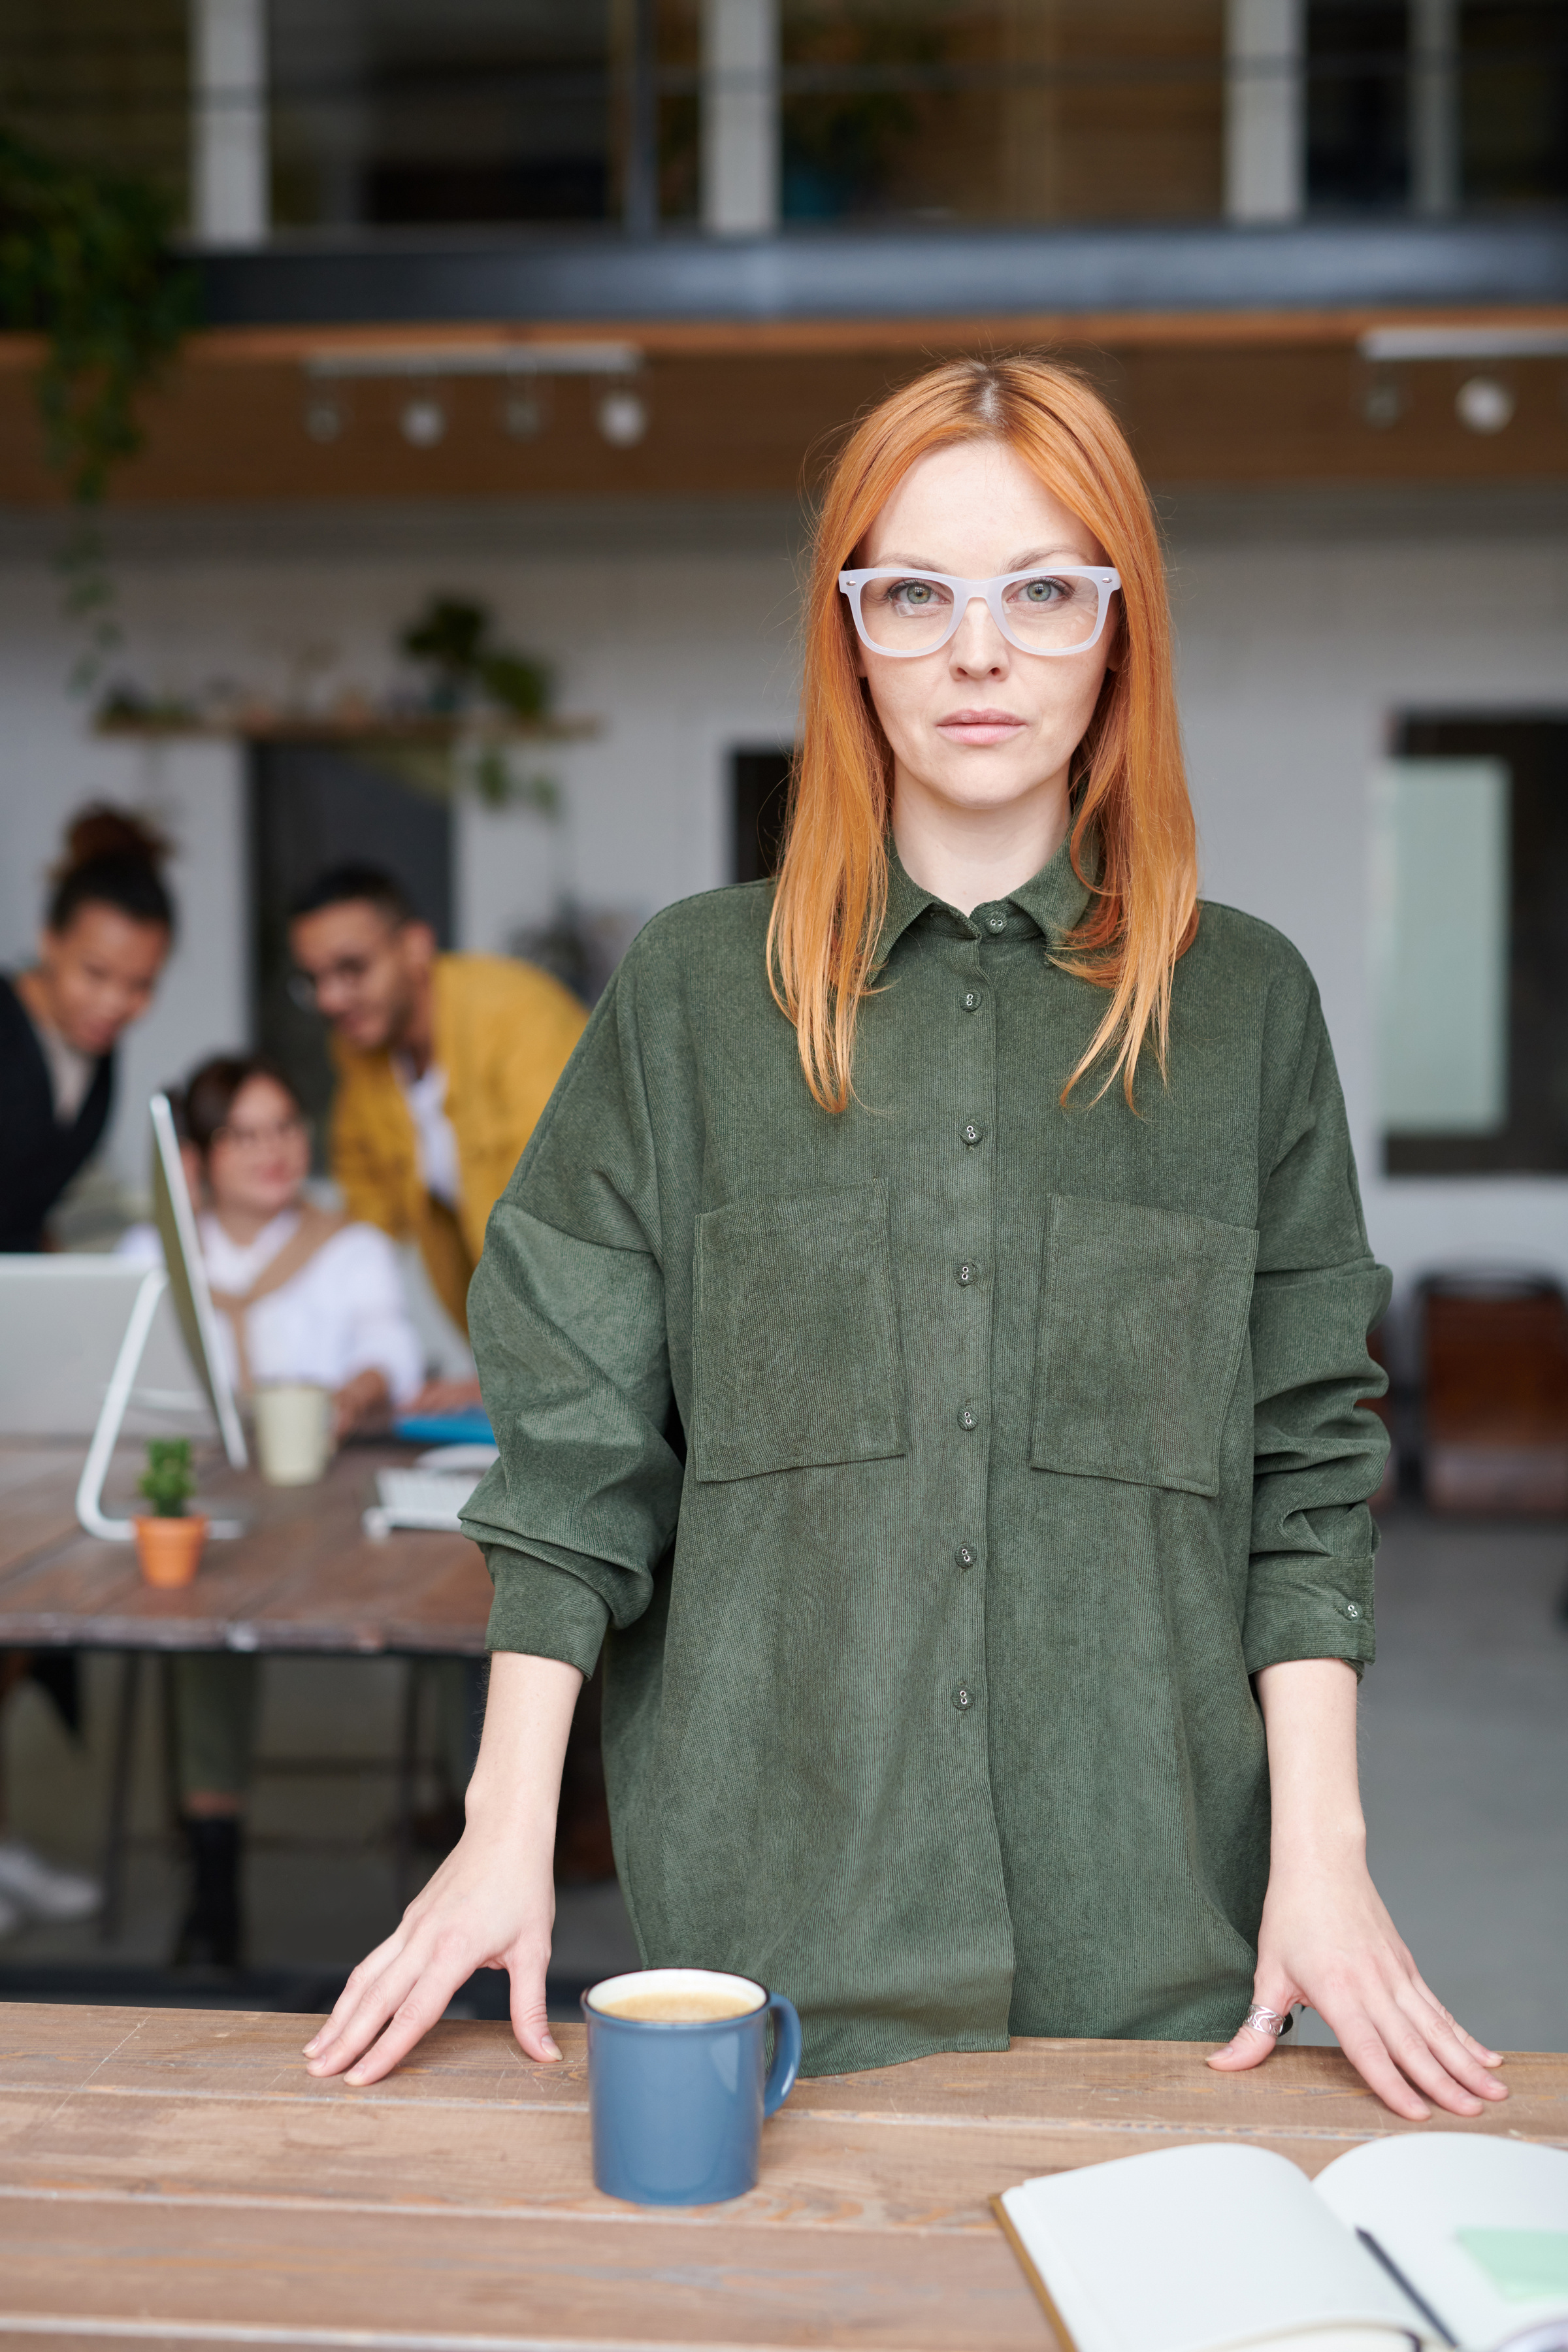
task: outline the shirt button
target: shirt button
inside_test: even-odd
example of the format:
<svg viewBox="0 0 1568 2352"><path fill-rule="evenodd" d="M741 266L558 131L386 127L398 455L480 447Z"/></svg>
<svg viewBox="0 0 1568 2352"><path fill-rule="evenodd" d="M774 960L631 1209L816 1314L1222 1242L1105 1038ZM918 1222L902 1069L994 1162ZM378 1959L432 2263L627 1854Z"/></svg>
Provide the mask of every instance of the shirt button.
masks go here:
<svg viewBox="0 0 1568 2352"><path fill-rule="evenodd" d="M1359 1605L1352 1601L1345 1604L1345 1614L1352 1619L1359 1619L1362 1612Z"/></svg>
<svg viewBox="0 0 1568 2352"><path fill-rule="evenodd" d="M978 1415L971 1406L965 1405L960 1412L958 1416L959 1425L967 1432L972 1432L978 1427Z"/></svg>
<svg viewBox="0 0 1568 2352"><path fill-rule="evenodd" d="M973 1013L978 1010L982 1003L981 992L972 989L964 992L961 1000L963 1007L965 1011Z"/></svg>
<svg viewBox="0 0 1568 2352"><path fill-rule="evenodd" d="M1000 934L1005 929L1006 919L1004 913L999 910L992 913L986 919L986 929L994 934Z"/></svg>
<svg viewBox="0 0 1568 2352"><path fill-rule="evenodd" d="M973 1567L977 1560L977 1554L973 1548L964 1544L958 1547L956 1554L957 1563L961 1569L966 1570Z"/></svg>
<svg viewBox="0 0 1568 2352"><path fill-rule="evenodd" d="M977 1279L979 1270L976 1265L966 1261L957 1267L957 1280L962 1286L968 1286Z"/></svg>
<svg viewBox="0 0 1568 2352"><path fill-rule="evenodd" d="M967 1146L974 1146L982 1140L984 1136L984 1128L975 1120L967 1120L961 1129L962 1139Z"/></svg>
<svg viewBox="0 0 1568 2352"><path fill-rule="evenodd" d="M968 1711L974 1703L974 1696L966 1685L962 1684L957 1686L952 1695L955 1706L961 1711Z"/></svg>

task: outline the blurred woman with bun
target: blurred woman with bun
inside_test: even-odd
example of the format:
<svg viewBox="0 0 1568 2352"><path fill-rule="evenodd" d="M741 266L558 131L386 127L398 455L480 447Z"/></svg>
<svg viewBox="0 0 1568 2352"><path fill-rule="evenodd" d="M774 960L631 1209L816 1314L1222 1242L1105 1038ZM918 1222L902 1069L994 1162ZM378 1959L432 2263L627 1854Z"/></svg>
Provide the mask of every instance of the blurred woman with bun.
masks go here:
<svg viewBox="0 0 1568 2352"><path fill-rule="evenodd" d="M34 966L13 978L0 978L0 1252L36 1252L47 1246L45 1220L103 1138L112 1104L115 1046L123 1030L148 1010L173 942L175 910L160 872L171 846L152 826L128 813L100 803L80 810L67 829L65 856L54 870ZM5 1834L4 1789L0 1785L0 1938L37 1921L58 1923L84 1917L102 1898L93 1879L50 1863L20 1839ZM79 1710L73 1655L58 1653L37 1661L25 1651L0 1652L0 1699L30 1673L44 1682L70 1728Z"/></svg>
<svg viewBox="0 0 1568 2352"><path fill-rule="evenodd" d="M36 1251L45 1246L45 1220L103 1138L112 1105L115 1047L123 1031L148 1011L173 942L176 915L161 871L171 846L151 825L129 813L99 803L79 812L68 829L65 857L54 871L34 966L11 979L0 973L0 1087L6 1115L0 1126L0 1252Z"/></svg>

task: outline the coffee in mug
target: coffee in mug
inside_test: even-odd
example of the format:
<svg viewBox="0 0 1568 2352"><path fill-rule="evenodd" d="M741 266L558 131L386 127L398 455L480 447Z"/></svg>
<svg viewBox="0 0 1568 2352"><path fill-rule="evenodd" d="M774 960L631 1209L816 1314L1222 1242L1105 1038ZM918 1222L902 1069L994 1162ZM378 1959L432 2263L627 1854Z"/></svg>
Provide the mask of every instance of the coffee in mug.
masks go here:
<svg viewBox="0 0 1568 2352"><path fill-rule="evenodd" d="M739 1979L734 1990L726 1990L726 1979L714 1979L712 1990L702 1984L662 1990L639 1990L637 1978L624 1979L633 1989L608 1996L599 1988L593 1997L594 2005L603 2015L653 2023L698 2023L746 2016L761 2006L764 1998L759 1988Z"/></svg>

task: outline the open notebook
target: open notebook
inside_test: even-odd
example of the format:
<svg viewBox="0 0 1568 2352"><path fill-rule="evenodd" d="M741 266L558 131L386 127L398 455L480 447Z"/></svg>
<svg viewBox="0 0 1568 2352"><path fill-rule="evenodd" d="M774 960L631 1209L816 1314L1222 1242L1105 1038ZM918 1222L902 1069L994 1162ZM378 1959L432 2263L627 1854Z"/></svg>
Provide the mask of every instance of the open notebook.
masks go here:
<svg viewBox="0 0 1568 2352"><path fill-rule="evenodd" d="M1415 2132L1365 2144L1336 2159L1311 2182L1286 2158L1254 2147L1210 2143L1125 2158L1028 2181L993 2202L1065 2346L1090 2352L1388 2352L1442 2345L1493 2352L1568 2312L1568 2152L1495 2136Z"/></svg>

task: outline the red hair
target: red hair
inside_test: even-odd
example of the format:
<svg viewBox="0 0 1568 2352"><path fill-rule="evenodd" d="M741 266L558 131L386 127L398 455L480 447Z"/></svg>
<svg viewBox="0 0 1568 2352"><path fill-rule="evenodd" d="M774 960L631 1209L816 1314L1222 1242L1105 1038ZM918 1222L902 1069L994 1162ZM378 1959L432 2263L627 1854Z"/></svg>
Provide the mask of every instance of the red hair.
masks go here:
<svg viewBox="0 0 1568 2352"><path fill-rule="evenodd" d="M1196 834L1185 778L1173 679L1170 620L1162 555L1147 491L1120 425L1092 388L1071 372L1031 356L949 362L889 395L856 428L835 466L818 511L805 612L801 748L793 775L787 835L768 936L770 985L796 1029L803 1069L812 1095L827 1110L841 1111L851 1098L854 1034L886 906L892 755L855 665L853 623L837 579L908 470L932 449L976 438L1003 441L1092 532L1121 577L1121 666L1108 672L1094 715L1075 755L1071 864L1091 892L1088 910L1056 961L1110 994L1108 1008L1066 1091L1105 1053L1112 1056L1100 1093L1121 1071L1130 1104L1138 1056L1148 1042L1165 1073L1173 968L1196 931Z"/></svg>

